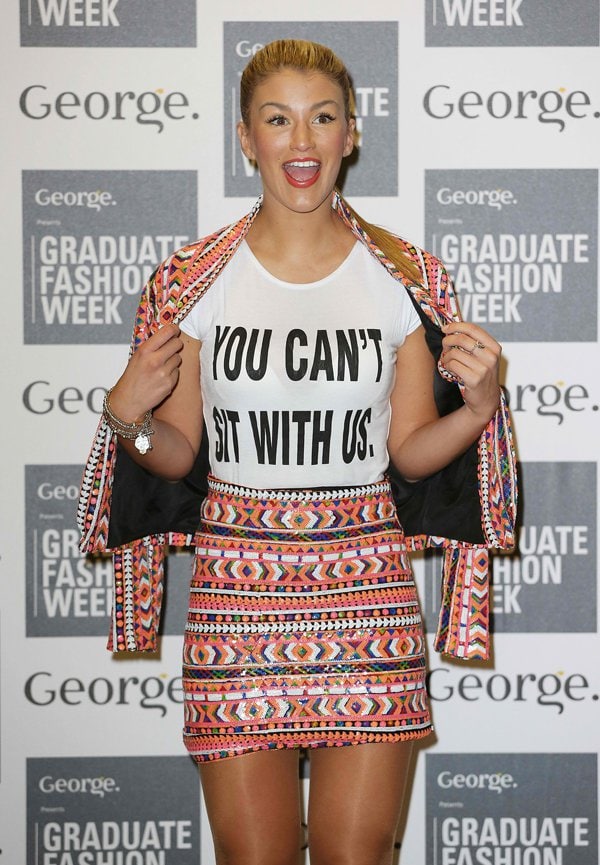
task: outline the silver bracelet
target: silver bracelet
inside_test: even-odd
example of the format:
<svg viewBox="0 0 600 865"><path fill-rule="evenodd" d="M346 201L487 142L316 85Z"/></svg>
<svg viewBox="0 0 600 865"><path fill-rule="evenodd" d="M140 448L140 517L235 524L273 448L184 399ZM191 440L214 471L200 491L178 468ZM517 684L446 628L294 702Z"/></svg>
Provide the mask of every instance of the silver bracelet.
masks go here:
<svg viewBox="0 0 600 865"><path fill-rule="evenodd" d="M152 410L148 410L145 414L143 419L140 423L132 422L126 422L117 417L112 411L110 406L109 399L112 389L111 387L105 395L103 405L103 415L109 427L118 435L125 439L134 441L135 448L143 455L153 449L150 437L154 432L152 425Z"/></svg>

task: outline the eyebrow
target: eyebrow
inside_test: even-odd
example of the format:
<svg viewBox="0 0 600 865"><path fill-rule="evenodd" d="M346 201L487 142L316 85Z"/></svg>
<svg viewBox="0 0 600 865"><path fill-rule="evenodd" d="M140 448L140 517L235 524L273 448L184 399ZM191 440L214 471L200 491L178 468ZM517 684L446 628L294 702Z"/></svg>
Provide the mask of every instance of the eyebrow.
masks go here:
<svg viewBox="0 0 600 865"><path fill-rule="evenodd" d="M268 101L259 106L259 110L269 107L278 108L276 109L287 111L291 110L288 105L272 101ZM339 106L335 99L326 99L312 105L309 110L316 110L330 104L340 107Z"/></svg>

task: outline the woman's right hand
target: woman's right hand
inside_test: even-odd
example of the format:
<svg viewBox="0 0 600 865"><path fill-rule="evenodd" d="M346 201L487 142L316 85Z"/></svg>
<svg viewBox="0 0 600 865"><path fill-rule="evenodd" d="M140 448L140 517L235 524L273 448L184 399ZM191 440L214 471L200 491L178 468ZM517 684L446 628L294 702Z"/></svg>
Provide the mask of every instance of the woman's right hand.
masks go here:
<svg viewBox="0 0 600 865"><path fill-rule="evenodd" d="M127 422L139 422L147 411L155 408L172 392L178 381L183 343L180 337L180 328L173 323L163 327L137 348L131 357L124 372L110 393L110 408L120 420Z"/></svg>

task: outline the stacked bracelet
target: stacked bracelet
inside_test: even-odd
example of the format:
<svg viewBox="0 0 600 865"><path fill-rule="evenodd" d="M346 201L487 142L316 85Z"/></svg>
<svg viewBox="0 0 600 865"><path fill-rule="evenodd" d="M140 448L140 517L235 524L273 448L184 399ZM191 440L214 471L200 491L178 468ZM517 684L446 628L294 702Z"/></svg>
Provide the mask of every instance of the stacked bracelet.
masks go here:
<svg viewBox="0 0 600 865"><path fill-rule="evenodd" d="M152 425L152 410L148 410L145 414L143 419L140 423L130 422L126 422L117 417L112 411L110 407L109 399L112 389L109 389L105 396L103 404L103 415L109 427L118 435L127 440L134 440L134 446L142 455L153 449L150 437L154 432Z"/></svg>

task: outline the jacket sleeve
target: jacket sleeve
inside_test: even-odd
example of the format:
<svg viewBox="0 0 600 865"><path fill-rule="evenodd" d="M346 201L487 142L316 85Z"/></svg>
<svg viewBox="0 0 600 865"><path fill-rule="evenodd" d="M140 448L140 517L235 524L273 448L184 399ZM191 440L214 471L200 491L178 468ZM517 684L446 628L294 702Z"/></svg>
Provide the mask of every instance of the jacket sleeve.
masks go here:
<svg viewBox="0 0 600 865"><path fill-rule="evenodd" d="M111 631L109 639L109 649L116 651L155 651L162 602L165 547L164 535L151 535L112 550L114 570ZM108 541L114 477L117 463L117 438L102 416L99 421L82 477L77 512L77 522L81 537L80 548L83 553L102 553L111 551ZM161 291L162 272L160 268L151 275L144 288L137 311L130 353L155 330L158 324L156 316L156 299Z"/></svg>
<svg viewBox="0 0 600 865"><path fill-rule="evenodd" d="M113 565L114 571L111 628L107 648L113 652L127 651L131 652L146 651L153 652L157 650L158 631L162 606L166 544L164 535L147 537L124 546L113 552Z"/></svg>
<svg viewBox="0 0 600 865"><path fill-rule="evenodd" d="M504 393L500 391L498 409L476 442L459 458L414 489L414 500L409 499L398 508L407 529L407 546L413 550L435 547L443 549L441 605L434 645L437 651L461 659L487 659L489 655L489 625L490 609L489 550L511 551L515 544L517 508L517 472L511 420ZM419 306L429 345L437 362L436 399L441 415L462 405L462 387L439 363L441 340L440 324L461 319L457 298L447 272L440 261L430 254L412 247L412 258L419 263L424 277L424 285L412 288L413 301ZM406 521L402 511L403 506L407 512Z"/></svg>
<svg viewBox="0 0 600 865"><path fill-rule="evenodd" d="M194 542L193 514L198 513L202 496L202 484L198 482L198 471L204 471L201 456L198 470L179 484L157 491L157 479L141 470L138 473L155 479L139 485L139 499L164 497L169 511L175 513L177 525L136 525L132 536L122 532L115 515L130 508L122 500L123 477L128 485L129 477L125 468L116 475L118 456L117 439L103 418L100 419L84 471L76 520L81 534L80 548L85 553L113 552L115 580L109 647L115 651L155 651L163 597L164 562L168 545L189 546ZM156 269L144 287L135 318L130 354L162 325L181 320L208 289L238 247L260 209L261 198L245 217L175 252ZM122 468L126 462L122 456L118 458Z"/></svg>

